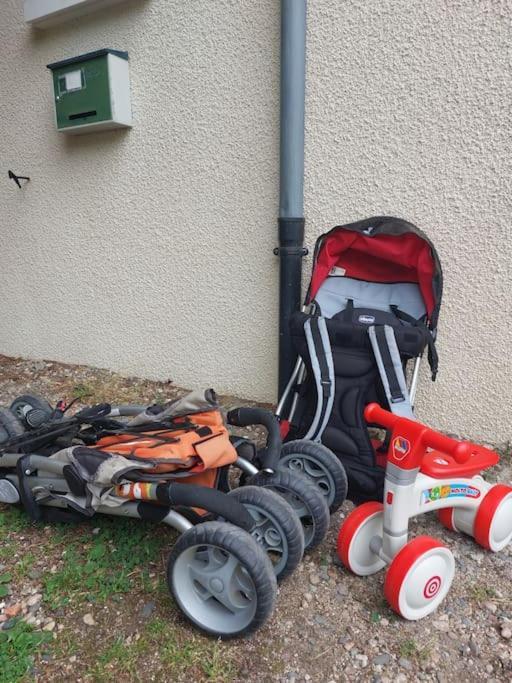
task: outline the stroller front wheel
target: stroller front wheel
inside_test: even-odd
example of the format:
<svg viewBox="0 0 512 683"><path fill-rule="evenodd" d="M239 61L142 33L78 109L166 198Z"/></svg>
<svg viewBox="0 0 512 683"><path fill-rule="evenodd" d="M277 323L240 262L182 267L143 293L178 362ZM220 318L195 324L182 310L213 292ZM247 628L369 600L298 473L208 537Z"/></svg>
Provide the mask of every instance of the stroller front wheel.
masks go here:
<svg viewBox="0 0 512 683"><path fill-rule="evenodd" d="M331 450L322 444L308 440L302 439L288 442L283 445L279 462L279 469L288 469L294 472L300 472L309 478L321 491L325 497L331 513L336 512L346 499L348 488L348 479L344 468L341 462Z"/></svg>
<svg viewBox="0 0 512 683"><path fill-rule="evenodd" d="M170 554L167 570L167 581L171 593L187 619L202 630L217 637L230 638L249 634L258 629L268 618L273 611L277 590L276 580L270 560L260 545L246 532L229 523L212 521L199 524L181 535Z"/></svg>
<svg viewBox="0 0 512 683"><path fill-rule="evenodd" d="M264 549L271 560L277 580L281 581L292 573L301 562L304 550L304 533L299 519L285 499L272 490L254 486L243 486L230 492L230 496L235 498L245 506L255 521L255 525L251 534Z"/></svg>
<svg viewBox="0 0 512 683"><path fill-rule="evenodd" d="M270 488L280 494L291 506L294 512L300 520L304 532L305 550L309 550L317 546L325 537L329 526L330 518L329 509L325 498L318 488L304 475L284 469L273 473L260 472L249 479L247 483L259 487Z"/></svg>
<svg viewBox="0 0 512 683"><path fill-rule="evenodd" d="M0 443L4 443L25 433L25 428L17 416L9 409L0 407Z"/></svg>

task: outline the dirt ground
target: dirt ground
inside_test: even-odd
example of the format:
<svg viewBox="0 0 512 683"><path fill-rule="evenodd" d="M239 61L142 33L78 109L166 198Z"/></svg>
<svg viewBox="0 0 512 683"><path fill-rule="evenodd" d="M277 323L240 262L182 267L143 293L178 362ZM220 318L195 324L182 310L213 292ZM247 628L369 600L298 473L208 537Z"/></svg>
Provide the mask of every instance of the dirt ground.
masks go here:
<svg viewBox="0 0 512 683"><path fill-rule="evenodd" d="M168 595L164 580L166 556L174 538L169 529L102 517L78 526L34 526L18 511L0 505L0 683L23 681L242 681L249 683L272 681L285 683L347 681L512 681L512 548L495 555L483 551L469 538L444 530L432 516L424 516L414 524L413 533L433 535L447 543L456 557L456 577L449 595L435 615L418 622L406 622L392 613L382 597L383 573L365 579L353 576L339 566L334 550L338 527L352 505L348 503L332 517L329 535L320 547L306 557L298 571L280 586L276 609L270 621L252 638L224 644L198 634L184 622ZM124 378L107 371L47 362L0 357L0 405L8 405L15 396L29 392L46 396L52 403L63 397L79 397L81 403L167 400L183 392L171 383ZM511 483L512 472L510 452L504 447L501 464L487 475L489 479ZM248 403L228 396L222 402L227 408Z"/></svg>

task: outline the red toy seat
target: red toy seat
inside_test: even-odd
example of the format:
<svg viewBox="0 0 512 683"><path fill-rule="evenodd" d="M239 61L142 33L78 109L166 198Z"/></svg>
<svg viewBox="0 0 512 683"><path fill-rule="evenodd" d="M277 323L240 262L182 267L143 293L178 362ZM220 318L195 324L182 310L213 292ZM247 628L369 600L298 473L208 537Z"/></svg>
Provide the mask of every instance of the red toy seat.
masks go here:
<svg viewBox="0 0 512 683"><path fill-rule="evenodd" d="M462 463L458 463L453 457L437 450L432 450L426 453L422 460L420 471L426 475L431 477L440 479L456 477L471 477L488 468L493 466L498 463L499 457L496 453L485 448L475 447L475 448L468 460Z"/></svg>

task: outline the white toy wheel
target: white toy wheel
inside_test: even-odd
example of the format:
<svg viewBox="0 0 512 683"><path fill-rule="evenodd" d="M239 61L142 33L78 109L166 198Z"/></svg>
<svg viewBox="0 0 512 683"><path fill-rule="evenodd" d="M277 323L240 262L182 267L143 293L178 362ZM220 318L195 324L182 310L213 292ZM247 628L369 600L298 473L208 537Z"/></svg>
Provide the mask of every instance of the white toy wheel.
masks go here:
<svg viewBox="0 0 512 683"><path fill-rule="evenodd" d="M406 619L411 620L418 620L435 611L449 591L455 572L455 563L451 551L434 538L427 536L420 536L407 543L393 559L386 574L384 589L385 596L392 609Z"/></svg>
<svg viewBox="0 0 512 683"><path fill-rule="evenodd" d="M501 484L496 484L490 488L481 503L475 517L473 531L474 538L481 546L495 552L502 550L512 539L512 487Z"/></svg>
<svg viewBox="0 0 512 683"><path fill-rule="evenodd" d="M369 575L377 572L385 566L385 562L371 550L370 543L373 537L377 536L382 537L383 531L383 507L382 503L372 501L363 504L355 508L348 516L340 529L337 542L337 553L343 564L354 573L361 576Z"/></svg>

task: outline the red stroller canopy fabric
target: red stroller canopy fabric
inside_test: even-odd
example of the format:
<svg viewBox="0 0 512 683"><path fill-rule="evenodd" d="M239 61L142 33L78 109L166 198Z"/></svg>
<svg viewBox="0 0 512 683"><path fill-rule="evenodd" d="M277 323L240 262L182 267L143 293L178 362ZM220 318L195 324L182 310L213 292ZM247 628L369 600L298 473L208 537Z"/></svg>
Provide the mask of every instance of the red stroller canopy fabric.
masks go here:
<svg viewBox="0 0 512 683"><path fill-rule="evenodd" d="M417 283L422 294L429 319L431 319L436 302L433 286L433 280L436 269L431 246L417 234L410 232L398 235L384 234L369 235L345 229L334 229L323 238L313 269L308 300L309 304L334 266L344 269L346 277L372 282L388 283L403 282Z"/></svg>

